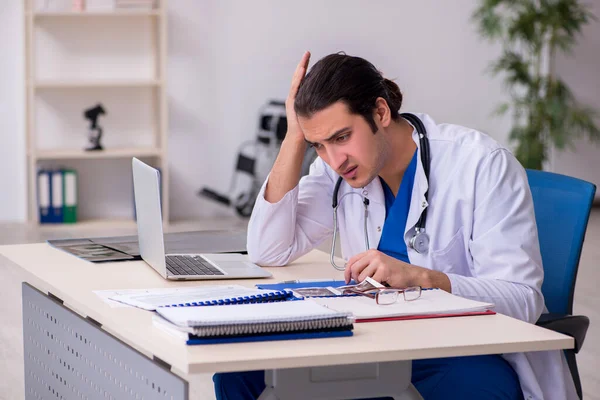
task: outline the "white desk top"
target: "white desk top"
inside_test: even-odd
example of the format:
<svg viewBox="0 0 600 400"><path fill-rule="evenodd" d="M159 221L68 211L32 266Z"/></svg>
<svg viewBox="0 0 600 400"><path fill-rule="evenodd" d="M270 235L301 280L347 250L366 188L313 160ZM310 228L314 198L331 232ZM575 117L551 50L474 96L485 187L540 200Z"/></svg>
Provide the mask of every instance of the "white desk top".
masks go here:
<svg viewBox="0 0 600 400"><path fill-rule="evenodd" d="M83 316L88 316L101 323L104 329L139 351L150 357L155 356L172 365L172 371L183 376L191 373L316 366L471 355L564 349L573 347L573 338L502 315L479 316L370 323L356 323L353 337L285 341L187 346L181 341L152 326L152 312L131 308L110 308L92 290L149 288L217 284L224 282L253 286L258 282L273 283L284 280L317 278L328 279L343 279L342 273L333 269L328 262L329 255L315 250L287 267L268 268L275 277L270 279L200 282L167 282L142 261L94 264L79 259L44 243L22 245L0 246L0 252L7 260L0 257L0 263L12 262L27 271L27 281L43 292L49 292L63 300L65 305Z"/></svg>

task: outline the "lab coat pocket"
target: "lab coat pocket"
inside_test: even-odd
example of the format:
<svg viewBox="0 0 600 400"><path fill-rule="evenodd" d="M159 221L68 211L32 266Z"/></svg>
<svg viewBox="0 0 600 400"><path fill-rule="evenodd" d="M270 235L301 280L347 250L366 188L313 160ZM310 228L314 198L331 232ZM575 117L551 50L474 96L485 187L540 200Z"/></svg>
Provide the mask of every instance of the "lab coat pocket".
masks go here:
<svg viewBox="0 0 600 400"><path fill-rule="evenodd" d="M471 275L465 249L463 233L463 227L461 227L451 238L446 246L440 250L433 251L430 256L431 258L431 267L432 269L448 273L454 273L469 276Z"/></svg>

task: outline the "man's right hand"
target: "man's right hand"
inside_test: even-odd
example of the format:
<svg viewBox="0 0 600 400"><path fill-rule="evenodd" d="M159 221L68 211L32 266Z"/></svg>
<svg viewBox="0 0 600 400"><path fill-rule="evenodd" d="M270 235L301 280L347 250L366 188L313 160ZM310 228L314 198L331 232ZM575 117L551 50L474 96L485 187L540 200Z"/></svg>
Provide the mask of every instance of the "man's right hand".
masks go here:
<svg viewBox="0 0 600 400"><path fill-rule="evenodd" d="M311 54L307 50L302 57L297 67L293 76L289 93L285 103L286 103L287 128L287 132L286 136L298 141L304 141L303 133L299 125L296 113L294 107L296 97L300 84L305 77Z"/></svg>
<svg viewBox="0 0 600 400"><path fill-rule="evenodd" d="M278 156L271 170L264 195L265 200L271 203L277 203L291 190L298 185L300 178L302 165L307 145L302 131L300 127L294 107L296 97L300 84L304 78L307 70L310 57L310 52L305 52L296 68L286 102L287 132L285 138L282 143Z"/></svg>

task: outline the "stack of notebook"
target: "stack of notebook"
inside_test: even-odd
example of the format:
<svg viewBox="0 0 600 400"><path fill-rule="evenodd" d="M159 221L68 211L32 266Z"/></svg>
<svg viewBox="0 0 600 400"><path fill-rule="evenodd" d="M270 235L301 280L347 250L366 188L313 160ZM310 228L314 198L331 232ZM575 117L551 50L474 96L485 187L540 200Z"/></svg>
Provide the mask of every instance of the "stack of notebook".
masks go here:
<svg viewBox="0 0 600 400"><path fill-rule="evenodd" d="M286 340L351 336L354 322L352 313L335 311L318 304L312 300L284 301L283 302L228 305L213 307L196 307L158 308L154 320L155 325L186 341L187 344L207 344L275 340Z"/></svg>

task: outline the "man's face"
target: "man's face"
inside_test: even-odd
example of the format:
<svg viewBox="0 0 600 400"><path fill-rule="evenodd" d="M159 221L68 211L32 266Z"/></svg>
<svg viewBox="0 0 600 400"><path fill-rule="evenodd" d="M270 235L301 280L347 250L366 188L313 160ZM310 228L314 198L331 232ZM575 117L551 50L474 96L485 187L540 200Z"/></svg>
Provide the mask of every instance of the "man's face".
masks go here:
<svg viewBox="0 0 600 400"><path fill-rule="evenodd" d="M325 109L316 113L310 118L299 117L299 123L306 140L315 147L317 154L347 182L352 188L361 188L370 183L379 173L387 159L388 149L381 130L374 134L370 126L362 116L350 113L346 104L338 101ZM377 115L375 116L378 127Z"/></svg>

